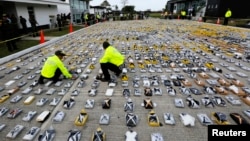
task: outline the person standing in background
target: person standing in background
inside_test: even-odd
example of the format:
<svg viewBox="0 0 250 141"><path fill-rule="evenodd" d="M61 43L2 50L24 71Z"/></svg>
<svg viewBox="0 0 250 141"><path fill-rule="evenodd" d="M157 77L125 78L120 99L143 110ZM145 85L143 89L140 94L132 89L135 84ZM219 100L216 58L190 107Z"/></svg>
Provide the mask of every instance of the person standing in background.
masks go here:
<svg viewBox="0 0 250 141"><path fill-rule="evenodd" d="M101 18L98 12L96 15L97 24L99 21L100 23Z"/></svg>
<svg viewBox="0 0 250 141"><path fill-rule="evenodd" d="M228 25L228 21L229 19L232 15L232 11L228 8L228 9L225 14L224 21L223 25Z"/></svg>
<svg viewBox="0 0 250 141"><path fill-rule="evenodd" d="M11 14L10 19L12 24L17 24L17 19L15 15L13 14Z"/></svg>
<svg viewBox="0 0 250 141"><path fill-rule="evenodd" d="M38 36L38 32L37 27L38 23L35 18L34 15L31 15L29 19L29 21L31 25L33 37L34 37Z"/></svg>
<svg viewBox="0 0 250 141"><path fill-rule="evenodd" d="M166 10L164 14L164 19L168 19L168 12Z"/></svg>
<svg viewBox="0 0 250 141"><path fill-rule="evenodd" d="M1 32L2 30L2 35L3 39L6 43L8 50L9 51L11 52L18 49L16 45L16 39L14 39L15 37L15 29L13 25L15 24L12 24L10 19L7 14L3 14L2 17L3 17L2 22L2 24L0 26Z"/></svg>
<svg viewBox="0 0 250 141"><path fill-rule="evenodd" d="M183 8L183 10L181 10L181 19L186 19L186 12Z"/></svg>
<svg viewBox="0 0 250 141"><path fill-rule="evenodd" d="M13 38L17 38L15 39L18 40L17 36L18 38L21 34L18 26L18 20L14 14L11 14L10 18L13 32Z"/></svg>
<svg viewBox="0 0 250 141"><path fill-rule="evenodd" d="M20 17L20 22L22 26L22 31L25 35L27 32L27 23L26 25L27 20L21 16Z"/></svg>
<svg viewBox="0 0 250 141"><path fill-rule="evenodd" d="M88 23L89 19L89 17L88 13L85 13L84 17L84 21L86 25L90 24Z"/></svg>
<svg viewBox="0 0 250 141"><path fill-rule="evenodd" d="M61 14L57 14L57 24L59 29L57 30L62 31L62 19L60 15Z"/></svg>

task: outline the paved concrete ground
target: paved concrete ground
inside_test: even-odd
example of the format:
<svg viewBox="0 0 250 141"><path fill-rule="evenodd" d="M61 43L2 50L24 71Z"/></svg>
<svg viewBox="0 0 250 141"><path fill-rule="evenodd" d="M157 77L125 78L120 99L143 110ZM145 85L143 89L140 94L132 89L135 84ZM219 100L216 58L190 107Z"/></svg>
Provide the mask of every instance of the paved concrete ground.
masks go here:
<svg viewBox="0 0 250 141"><path fill-rule="evenodd" d="M152 95L151 100L158 105L154 109L160 120L163 126L159 127L150 127L147 122L147 116L150 111L140 105L147 96L144 95L144 88L142 78L140 81L141 96L134 96L133 94L135 89L132 85L132 81L135 76L140 76L144 74L147 76L158 76L165 75L169 79L172 74L181 74L192 83L192 87L199 89L203 95L191 95L200 102L205 95L202 87L195 84L193 79L188 76L181 67L176 66L181 72L174 72L174 69L170 67L164 68L158 63L163 72L150 72L142 73L135 58L135 52L145 55L140 58L144 61L144 56L148 56L147 48L154 54L158 54L163 53L168 55L171 60L181 60L184 58L176 58L177 53L182 57L185 51L191 51L190 56L195 56L200 58L201 63L208 62L213 62L215 66L222 69L223 73L214 72L220 77L230 81L232 80L225 78L224 74L232 74L249 88L248 76L250 72L236 66L232 61L239 62L246 67L250 67L248 62L234 58L227 52L234 50L243 54L249 50L245 47L249 39L249 30L244 29L227 27L191 21L149 19L142 21L122 21L101 23L78 31L60 38L53 39L52 41L38 47L30 52L23 52L24 55L16 55L12 56L12 60L8 58L8 62L1 64L1 67L6 67L6 69L0 71L2 76L0 86L5 88L1 93L3 96L9 90L17 86L20 81L25 81L28 83L21 88L5 102L0 104L0 107L7 107L11 109L19 107L24 111L14 119L8 119L6 114L1 117L0 123L7 125L0 133L1 141L15 140L19 141L32 126L37 126L41 128L40 134L52 125L56 131L54 141L58 141L67 140L69 134L68 131L74 129L79 129L81 132L81 141L87 141L91 140L92 133L99 127L103 129L107 136L107 141L113 141L124 140L125 133L128 129L125 118L124 106L126 99L122 93L124 88L120 79L117 79L118 83L114 90L114 94L110 97L112 101L111 109L102 109L102 102L106 98L105 93L109 87L107 83L100 83L96 96L92 97L87 94L90 89L96 75L100 69L98 61L87 79L83 88L77 88L80 79L75 80L68 92L63 96L57 95L69 80L63 80L63 84L58 87L52 85L48 87L41 85L34 87L32 91L28 94L22 94L22 91L28 87L35 80L39 78L39 74L35 73L42 67L43 60L54 53L58 48L71 55L65 59L65 63L68 68L81 68L83 72L79 75L86 74L92 58L99 60L102 54L102 41L107 40L113 45L125 53L126 57L131 56L135 63L135 72L128 72L129 83L127 88L131 90L131 98L135 105L134 113L138 115L139 119L138 126L131 128L138 133L138 137L140 141L151 141L150 135L153 133L161 133L165 141L171 140L172 141L207 141L207 127L202 125L197 118L197 113L204 113L211 117L211 112L222 112L226 114L228 119L231 124L237 124L228 116L232 112L237 112L241 114L250 121L242 112L244 110L249 110L249 106L242 101L241 107L232 105L226 101L226 107L207 108L201 104L201 108L197 109L189 108L185 102L187 96L180 94L178 86L173 86L177 92L177 96L171 96L167 94L166 88L161 82L159 86L150 86L150 88L158 87L162 89L162 96ZM83 109L87 99L95 99L94 109L86 109L89 117L85 125L79 127L74 125L74 121L81 109ZM185 112L196 118L195 127L185 127L180 119L179 114ZM48 102L42 108L36 105L37 100L44 97L51 100L55 97L61 98L60 103L56 106L50 106ZM11 129L17 124L21 124L26 128L14 139L9 139L5 137ZM62 107L64 100L68 100L75 89L80 91L79 95L75 96L76 104L70 109L65 109ZM51 115L43 124L36 121L37 115L45 110L51 110ZM172 113L175 119L176 125L165 125L163 117L164 112ZM51 120L59 109L67 114L61 123L55 123ZM109 125L99 125L100 115L107 112L111 117ZM30 110L35 110L38 114L29 122L22 121L23 116ZM13 79L16 75L21 74L28 69L32 70L9 86L5 87L6 83ZM181 98L184 102L185 108L177 108L174 104L174 98ZM29 95L35 95L35 100L29 105L24 105L23 102ZM208 46L221 49L219 51L213 50L217 56L205 51L204 48ZM22 95L23 97L18 103L10 103L10 99L17 95ZM14 66L20 66L20 69L9 74L5 73ZM39 88L44 88L46 91L38 96L33 93ZM52 95L45 94L49 88L55 88L56 92ZM221 62L237 69L230 72L230 68L221 66ZM239 77L236 72L241 72L247 75L246 77ZM33 74L37 76L32 80L28 80L27 77ZM211 86L205 79L198 77L205 82L205 86ZM229 93L239 100L239 96ZM224 95L216 94L221 97L226 100ZM228 59L221 59L221 55L225 56ZM210 77L211 80L217 80L217 78ZM134 49L135 44L139 48ZM209 74L215 71L205 72ZM237 40L237 38L244 39L246 40ZM203 49L203 53L197 53L202 50ZM79 67L84 64L86 67ZM21 58L21 62L16 61ZM165 71L170 69L171 72ZM33 140L37 140L38 136Z"/></svg>

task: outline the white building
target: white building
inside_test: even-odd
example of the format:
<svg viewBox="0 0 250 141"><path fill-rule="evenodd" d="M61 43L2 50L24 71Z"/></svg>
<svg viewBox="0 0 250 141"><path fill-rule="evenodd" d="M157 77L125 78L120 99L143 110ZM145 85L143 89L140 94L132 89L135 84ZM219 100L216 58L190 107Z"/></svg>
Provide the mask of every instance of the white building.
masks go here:
<svg viewBox="0 0 250 141"><path fill-rule="evenodd" d="M90 7L89 11L90 9L89 13L92 14L97 14L102 15L102 13L106 13L107 12L106 7L100 6L90 6Z"/></svg>
<svg viewBox="0 0 250 141"><path fill-rule="evenodd" d="M81 13L89 9L89 1L92 1L90 0L40 0L1 0L0 3L0 12L1 16L4 13L9 15L14 14L17 18L19 23L19 16L20 16L24 17L27 21L27 27L31 27L29 22L28 21L29 17L33 15L34 15L40 27L44 28L48 28L53 24L56 22L56 15L61 13L67 15L72 11L73 15L74 15L72 20L73 22L77 22L79 21L81 17ZM20 22L19 25L20 27Z"/></svg>

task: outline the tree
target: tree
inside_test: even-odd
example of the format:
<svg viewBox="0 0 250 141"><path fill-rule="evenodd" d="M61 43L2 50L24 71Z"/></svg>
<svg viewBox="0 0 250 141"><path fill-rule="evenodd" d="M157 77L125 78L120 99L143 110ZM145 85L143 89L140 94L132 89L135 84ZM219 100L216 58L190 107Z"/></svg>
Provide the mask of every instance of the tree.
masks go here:
<svg viewBox="0 0 250 141"><path fill-rule="evenodd" d="M126 7L125 6L128 2L128 0L121 0L122 6L122 7Z"/></svg>
<svg viewBox="0 0 250 141"><path fill-rule="evenodd" d="M116 4L115 6L115 10L118 10L118 6Z"/></svg>
<svg viewBox="0 0 250 141"><path fill-rule="evenodd" d="M123 7L121 11L124 13L134 13L135 12L134 8L136 7L134 6L126 6L124 7Z"/></svg>
<svg viewBox="0 0 250 141"><path fill-rule="evenodd" d="M123 14L129 15L128 18L128 19L132 20L133 19L133 15L135 12L134 8L136 7L134 6L130 6L126 5L128 6L123 7L121 11L122 11Z"/></svg>

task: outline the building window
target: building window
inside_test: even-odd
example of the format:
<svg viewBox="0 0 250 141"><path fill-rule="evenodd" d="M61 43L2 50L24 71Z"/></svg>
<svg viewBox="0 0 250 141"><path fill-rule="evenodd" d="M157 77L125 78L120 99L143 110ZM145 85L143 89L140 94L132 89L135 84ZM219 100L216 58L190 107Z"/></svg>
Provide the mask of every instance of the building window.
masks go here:
<svg viewBox="0 0 250 141"><path fill-rule="evenodd" d="M216 3L215 8L218 8L218 5Z"/></svg>
<svg viewBox="0 0 250 141"><path fill-rule="evenodd" d="M33 17L31 16L35 17L34 9L35 8L30 6L28 7L27 8L29 16L29 17Z"/></svg>
<svg viewBox="0 0 250 141"><path fill-rule="evenodd" d="M208 5L208 9L210 9L210 5Z"/></svg>
<svg viewBox="0 0 250 141"><path fill-rule="evenodd" d="M211 9L213 9L213 5L211 5Z"/></svg>

